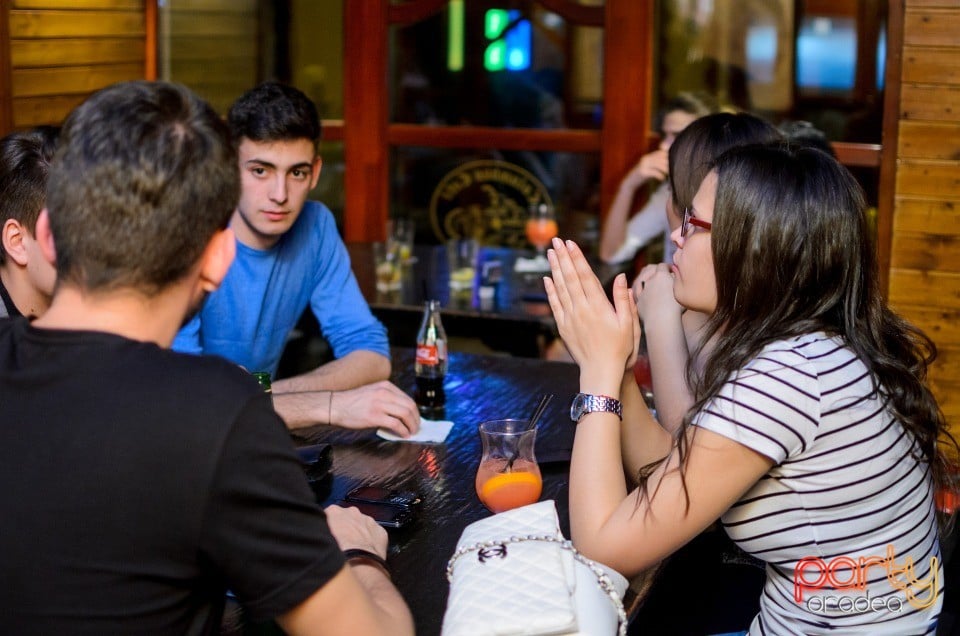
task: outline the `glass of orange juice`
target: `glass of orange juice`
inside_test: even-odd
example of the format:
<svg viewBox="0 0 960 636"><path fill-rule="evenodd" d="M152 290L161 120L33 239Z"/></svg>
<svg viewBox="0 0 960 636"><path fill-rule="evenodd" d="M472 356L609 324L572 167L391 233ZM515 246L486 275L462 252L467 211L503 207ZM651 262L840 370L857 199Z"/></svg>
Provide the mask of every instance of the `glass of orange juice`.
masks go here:
<svg viewBox="0 0 960 636"><path fill-rule="evenodd" d="M483 451L475 482L477 493L482 503L494 513L500 512L533 503L539 499L542 489L542 477L534 452L536 428L528 428L528 421L515 419L488 420L479 425Z"/></svg>
<svg viewBox="0 0 960 636"><path fill-rule="evenodd" d="M545 256L546 249L550 244L551 240L558 235L558 226L552 206L545 203L530 206L529 215L525 227L526 236L532 245L536 248L538 256Z"/></svg>

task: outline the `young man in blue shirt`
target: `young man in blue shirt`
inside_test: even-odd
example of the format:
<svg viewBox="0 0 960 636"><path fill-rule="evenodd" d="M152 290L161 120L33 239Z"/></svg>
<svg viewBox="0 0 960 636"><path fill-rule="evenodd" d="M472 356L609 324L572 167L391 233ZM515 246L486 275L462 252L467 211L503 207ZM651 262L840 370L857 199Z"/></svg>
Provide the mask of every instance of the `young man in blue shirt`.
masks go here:
<svg viewBox="0 0 960 636"><path fill-rule="evenodd" d="M260 85L241 96L231 108L227 119L238 148L242 188L240 202L230 221L237 240L237 258L219 290L210 296L200 313L180 331L172 347L179 351L220 355L252 371L266 371L274 374L288 336L306 307L311 307L336 359L307 373L273 382L274 406L290 428L325 423L357 428L382 427L405 437L419 428L419 414L412 399L387 380L391 371L386 331L371 313L359 290L332 214L322 203L306 200L310 190L317 184L322 163L316 149L321 130L315 105L298 89L271 82Z"/></svg>

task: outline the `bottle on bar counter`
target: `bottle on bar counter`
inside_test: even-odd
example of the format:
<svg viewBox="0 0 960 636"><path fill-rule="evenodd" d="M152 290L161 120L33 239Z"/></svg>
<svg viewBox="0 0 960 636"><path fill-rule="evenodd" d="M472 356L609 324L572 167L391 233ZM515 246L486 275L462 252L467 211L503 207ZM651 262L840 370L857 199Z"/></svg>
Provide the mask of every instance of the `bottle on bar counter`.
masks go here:
<svg viewBox="0 0 960 636"><path fill-rule="evenodd" d="M421 412L428 414L432 411L442 409L445 403L445 395L443 386L447 363L447 338L441 321L439 300L428 300L425 305L423 319L417 337L416 348L415 369L417 389L416 400Z"/></svg>

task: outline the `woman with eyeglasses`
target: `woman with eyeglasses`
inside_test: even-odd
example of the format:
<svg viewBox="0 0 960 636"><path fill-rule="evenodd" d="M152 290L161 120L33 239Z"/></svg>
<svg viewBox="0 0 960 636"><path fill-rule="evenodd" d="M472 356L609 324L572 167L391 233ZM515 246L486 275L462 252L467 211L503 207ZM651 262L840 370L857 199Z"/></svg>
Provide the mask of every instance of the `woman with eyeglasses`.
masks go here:
<svg viewBox="0 0 960 636"><path fill-rule="evenodd" d="M708 316L701 312L686 309L675 300L673 293L673 276L668 262L644 266L632 285L644 331L646 350L651 371L653 394L659 422L670 431L678 432L683 416L694 402L686 376L687 363L691 352L699 346L701 333ZM668 215L675 215L679 222L691 205L694 196L714 160L725 151L733 147L781 140L781 133L771 124L750 114L717 113L697 119L679 134L669 150L670 188L672 195L668 203ZM701 366L695 363L692 370L698 374Z"/></svg>
<svg viewBox="0 0 960 636"><path fill-rule="evenodd" d="M923 380L935 349L931 341L887 308L880 293L876 259L867 231L863 193L848 171L822 151L779 145L736 147L717 158L699 187L683 226L675 231L674 294L681 305L708 315L702 343L716 337L693 386L694 401L676 436L659 425L646 408L630 372L640 336L638 313L623 275L615 281L612 306L577 245L556 240L549 254L553 277L544 281L561 336L580 367L581 386L571 414L578 421L569 478L572 541L583 553L630 576L660 561L718 519L740 547L766 563L766 582L750 634L819 634L834 631L868 634L934 633L944 593L933 491L945 478L941 440L948 438L941 411ZM637 481L628 486L624 470Z"/></svg>

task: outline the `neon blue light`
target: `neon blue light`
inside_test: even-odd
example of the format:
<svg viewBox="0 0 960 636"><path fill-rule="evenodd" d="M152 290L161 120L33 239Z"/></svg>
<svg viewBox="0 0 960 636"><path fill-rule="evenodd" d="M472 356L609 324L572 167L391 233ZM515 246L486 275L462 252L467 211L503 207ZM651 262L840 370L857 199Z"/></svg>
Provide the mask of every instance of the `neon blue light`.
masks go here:
<svg viewBox="0 0 960 636"><path fill-rule="evenodd" d="M524 19L515 24L507 33L505 38L507 51L506 60L506 69L515 71L529 69L531 62L531 49L532 31L530 22ZM513 10L509 12L511 22L520 18L518 11Z"/></svg>

